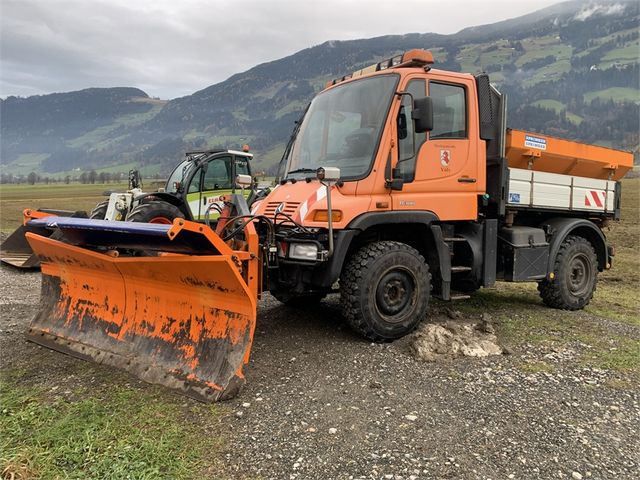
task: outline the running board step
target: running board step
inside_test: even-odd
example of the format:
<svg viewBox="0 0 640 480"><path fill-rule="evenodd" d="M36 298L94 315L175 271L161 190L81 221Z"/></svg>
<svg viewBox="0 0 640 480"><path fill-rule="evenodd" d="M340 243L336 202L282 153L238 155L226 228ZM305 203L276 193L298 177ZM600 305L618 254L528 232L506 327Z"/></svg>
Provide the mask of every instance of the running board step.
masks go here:
<svg viewBox="0 0 640 480"><path fill-rule="evenodd" d="M464 300L472 298L468 295L460 294L462 295L451 295L450 298L451 301Z"/></svg>
<svg viewBox="0 0 640 480"><path fill-rule="evenodd" d="M451 270L452 273L467 272L472 270L472 268L467 266L453 266L452 265Z"/></svg>

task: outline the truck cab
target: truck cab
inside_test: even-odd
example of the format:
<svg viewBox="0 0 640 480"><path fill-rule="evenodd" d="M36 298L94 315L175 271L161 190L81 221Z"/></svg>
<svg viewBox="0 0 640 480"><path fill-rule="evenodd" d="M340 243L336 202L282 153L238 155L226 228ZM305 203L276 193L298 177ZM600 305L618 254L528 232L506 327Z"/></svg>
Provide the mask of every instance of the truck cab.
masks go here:
<svg viewBox="0 0 640 480"><path fill-rule="evenodd" d="M218 214L215 210L211 212L211 205L222 206L222 197L229 194L237 188L236 181L238 175L251 176L250 164L253 154L244 151L224 150L187 151L185 159L174 168L166 183L165 192L181 199L180 203L186 218L198 221L204 220L208 211L216 219Z"/></svg>
<svg viewBox="0 0 640 480"><path fill-rule="evenodd" d="M513 141L519 135L506 128L506 98L490 85L488 77L432 69L433 57L429 51L413 50L330 82L312 101L298 125L283 157L278 187L254 209L254 214L268 216L277 226L279 268L270 270L267 288L284 303L307 302L323 298L329 292L340 291L346 317L355 329L372 339L393 339L413 329L424 315L430 294L448 300L494 284L497 279L539 282L544 302L560 308L582 308L590 300L595 284L595 274L611 265L611 252L600 227L615 216L620 189L615 184L631 166L631 155L613 150L597 151L569 142L561 148L552 137L522 136L526 146ZM563 278L563 298L543 292L548 284L559 290L557 257L563 244L581 231L585 252L572 268L575 288L567 287ZM595 190L607 199L598 210L579 208L577 185ZM529 204L515 204L508 191L529 186ZM329 184L318 179L316 172L339 168L339 179Z"/></svg>

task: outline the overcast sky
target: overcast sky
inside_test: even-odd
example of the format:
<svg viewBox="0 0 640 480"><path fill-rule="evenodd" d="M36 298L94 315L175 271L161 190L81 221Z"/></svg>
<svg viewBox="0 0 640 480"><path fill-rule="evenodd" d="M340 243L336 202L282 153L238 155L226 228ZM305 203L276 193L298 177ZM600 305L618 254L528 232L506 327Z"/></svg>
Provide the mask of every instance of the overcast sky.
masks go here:
<svg viewBox="0 0 640 480"><path fill-rule="evenodd" d="M0 96L41 94L101 86L133 86L141 88L150 95L168 99L190 94L258 64L280 58L328 40L345 40L395 34L435 32L445 34L454 33L468 26L481 25L519 16L558 2L558 0L405 0L398 2L387 0L84 0L0 0L1 67L0 76Z"/></svg>

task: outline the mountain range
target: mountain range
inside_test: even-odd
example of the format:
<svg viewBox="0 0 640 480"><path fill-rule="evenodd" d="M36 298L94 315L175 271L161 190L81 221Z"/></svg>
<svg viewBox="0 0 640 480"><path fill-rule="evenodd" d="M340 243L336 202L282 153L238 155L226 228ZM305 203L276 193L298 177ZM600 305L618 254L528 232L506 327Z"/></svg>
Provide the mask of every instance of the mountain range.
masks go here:
<svg viewBox="0 0 640 480"><path fill-rule="evenodd" d="M640 126L639 49L640 2L603 1L595 2L571 1L557 4L528 15L488 25L467 28L453 35L415 33L349 41L329 41L275 61L264 63L187 96L166 101L152 98L138 88L91 88L79 91L0 100L0 168L3 175L26 175L31 171L56 177L88 169L107 172L123 172L138 166L146 175L165 175L187 149L224 147L237 148L248 142L256 155L253 169L273 173L296 119L310 99L330 80L410 49L421 48L433 51L437 68L471 73L486 72L499 89L508 94L508 126L637 151Z"/></svg>

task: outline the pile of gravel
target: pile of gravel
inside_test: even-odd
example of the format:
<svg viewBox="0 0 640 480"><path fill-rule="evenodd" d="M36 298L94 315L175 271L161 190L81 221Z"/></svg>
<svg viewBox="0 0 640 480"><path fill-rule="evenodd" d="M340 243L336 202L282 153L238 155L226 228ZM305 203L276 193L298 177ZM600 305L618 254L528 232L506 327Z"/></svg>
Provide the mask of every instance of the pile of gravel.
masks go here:
<svg viewBox="0 0 640 480"><path fill-rule="evenodd" d="M493 355L500 355L504 353L503 349L497 342L497 338L493 327L486 317L479 321L451 320L443 320L421 325L411 338L409 344L409 350L417 359L432 362L444 358L455 358L463 356L472 357L485 357Z"/></svg>

